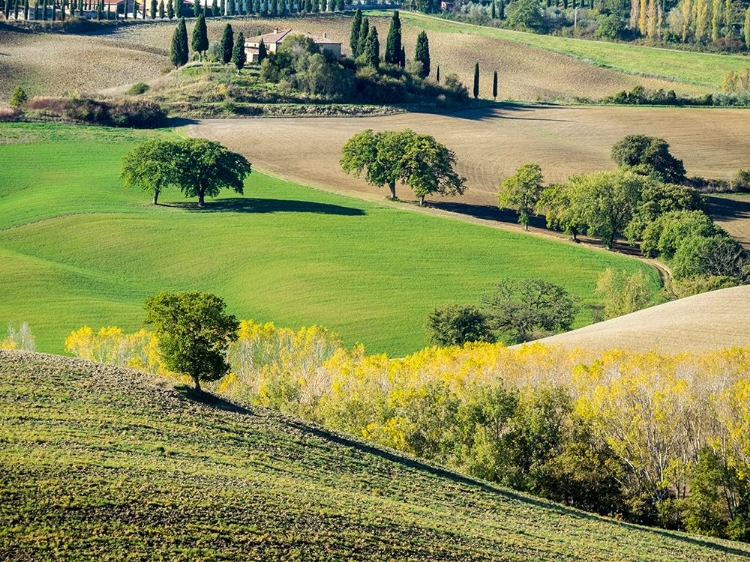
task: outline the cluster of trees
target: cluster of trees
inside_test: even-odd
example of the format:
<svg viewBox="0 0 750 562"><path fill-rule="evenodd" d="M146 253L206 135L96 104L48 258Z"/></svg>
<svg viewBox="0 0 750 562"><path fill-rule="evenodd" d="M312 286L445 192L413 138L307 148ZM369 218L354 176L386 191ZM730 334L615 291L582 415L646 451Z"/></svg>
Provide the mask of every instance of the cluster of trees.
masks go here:
<svg viewBox="0 0 750 562"><path fill-rule="evenodd" d="M215 197L221 190L226 188L242 195L244 187L244 180L251 172L251 164L241 155L228 150L219 143L203 139L188 138L183 140L148 139L130 151L123 159L121 177L125 187L135 187L151 193L153 197L153 204L157 206L160 193L167 187L175 187L184 193L185 197L198 197L198 206L204 206L206 196Z"/></svg>
<svg viewBox="0 0 750 562"><path fill-rule="evenodd" d="M564 288L540 279L515 280L505 278L497 283L493 292L482 297L479 306L450 304L433 310L428 316L425 325L430 342L435 345L445 346L462 345L471 342L492 342L501 341L507 345L529 341L570 329L579 310L577 299L567 293Z"/></svg>
<svg viewBox="0 0 750 562"><path fill-rule="evenodd" d="M536 164L525 164L502 183L499 193L499 206L518 210L520 223L527 227L531 214L545 214L548 227L558 228L570 234L575 239L579 232L600 239L610 249L618 236L624 236L632 245L641 240L645 255L662 257L672 264L676 281L722 277L722 283L742 283L748 279L750 260L746 252L705 214L703 199L695 189L681 184L686 181L684 164L670 153L668 143L662 139L633 134L614 144L611 157L621 167L616 171L572 176L565 184L544 186L540 167ZM671 234L676 229L680 232L676 238Z"/></svg>
<svg viewBox="0 0 750 562"><path fill-rule="evenodd" d="M239 72L245 65L246 61L245 42L244 36L241 31L235 40L233 30L230 24L226 24L219 47L219 61L225 64L232 62ZM185 18L181 18L173 34L170 52L170 59L175 68L185 65L189 59L188 34ZM190 45L201 61L210 46L207 27L204 15L200 15L193 30Z"/></svg>
<svg viewBox="0 0 750 562"><path fill-rule="evenodd" d="M307 419L451 467L468 474L586 510L633 522L746 541L750 540L750 426L747 403L750 357L745 349L694 355L634 354L616 350L584 357L580 353L533 344L512 350L496 344L478 343L457 347L427 349L401 359L366 355L361 346L346 350L337 336L317 327L296 331L244 320L237 326L231 317L214 324L228 328L213 331L200 320L194 325L212 333L218 349L225 349L230 372L211 388L221 393ZM84 327L70 336L68 350L89 359L116 358L122 364L146 362L150 351L132 349L133 341L162 346L161 339L147 333L134 338L109 327L98 334ZM174 303L175 296L158 296L151 307L159 323L184 304ZM186 325L194 323L192 309L181 313ZM131 359L121 350L131 349Z"/></svg>
<svg viewBox="0 0 750 562"><path fill-rule="evenodd" d="M423 206L426 195L438 193L444 195L461 195L465 189L465 178L460 177L455 171L455 154L431 136L418 134L410 130L375 132L369 129L352 137L342 148L341 167L347 173L353 172L358 178L364 170L366 182L377 187L388 185L391 199L396 200L396 183L400 181L412 189Z"/></svg>
<svg viewBox="0 0 750 562"><path fill-rule="evenodd" d="M654 90L649 90L641 86L636 86L629 92L624 90L602 99L602 103L609 103L625 105L657 105L680 106L746 106L750 104L750 70L740 72L731 72L726 75L723 86L723 93L708 94L697 96L686 96L678 95L672 90L666 91L662 89Z"/></svg>
<svg viewBox="0 0 750 562"><path fill-rule="evenodd" d="M540 33L574 34L608 40L631 40L643 38L653 42L688 43L704 48L726 51L739 51L750 46L750 6L745 0L670 0L663 2L656 0L631 0L627 2L608 0L492 0L488 2L472 2L457 4L457 10L447 16L468 20L478 24L505 27ZM414 8L427 12L440 12L440 3L434 0L419 0L414 3Z"/></svg>
<svg viewBox="0 0 750 562"><path fill-rule="evenodd" d="M17 329L13 324L9 324L6 337L0 341L0 350L10 350L35 351L36 347L35 337L32 332L28 324L24 322Z"/></svg>

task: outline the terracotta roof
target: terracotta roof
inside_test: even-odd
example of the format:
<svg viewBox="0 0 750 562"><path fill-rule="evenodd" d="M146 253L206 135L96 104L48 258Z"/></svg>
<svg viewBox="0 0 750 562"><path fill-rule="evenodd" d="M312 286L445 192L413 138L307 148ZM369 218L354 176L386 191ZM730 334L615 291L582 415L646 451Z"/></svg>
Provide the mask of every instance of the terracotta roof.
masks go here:
<svg viewBox="0 0 750 562"><path fill-rule="evenodd" d="M264 44L268 45L272 43L281 43L289 35L295 35L299 34L310 38L317 44L342 44L339 42L323 37L315 36L308 33L301 32L290 29L284 30L276 30L272 33L246 38L246 43L258 43L263 39Z"/></svg>

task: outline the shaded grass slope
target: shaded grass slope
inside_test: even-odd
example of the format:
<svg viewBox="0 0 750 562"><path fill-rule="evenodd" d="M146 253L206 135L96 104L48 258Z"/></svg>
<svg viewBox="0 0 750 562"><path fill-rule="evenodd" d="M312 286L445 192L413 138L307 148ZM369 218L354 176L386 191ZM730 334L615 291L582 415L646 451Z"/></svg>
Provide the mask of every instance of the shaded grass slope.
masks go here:
<svg viewBox="0 0 750 562"><path fill-rule="evenodd" d="M401 355L421 349L427 343L422 324L429 310L448 302L474 302L501 277L541 277L566 287L586 305L595 301L596 276L607 267L648 272L655 292L660 284L656 270L633 259L530 236L403 210L400 206L333 195L254 172L246 182L244 198L231 193L210 202L202 212L175 191L164 192L161 206L151 207L149 194L124 190L118 176L122 156L148 133L54 125L1 125L0 159L12 165L0 167L0 324L29 322L42 351L62 352L65 336L82 325L117 325L128 331L142 327L144 299L161 291L206 290L221 295L237 317L295 327L319 324L341 333L347 346L362 341L370 351ZM576 320L579 327L591 321L586 309Z"/></svg>
<svg viewBox="0 0 750 562"><path fill-rule="evenodd" d="M188 391L135 372L60 357L14 352L0 352L0 557L17 561L47 559L83 560L184 559L217 560L585 560L592 561L741 560L750 557L748 545L641 528L604 519L487 485L267 411L230 403L216 397L197 398Z"/></svg>

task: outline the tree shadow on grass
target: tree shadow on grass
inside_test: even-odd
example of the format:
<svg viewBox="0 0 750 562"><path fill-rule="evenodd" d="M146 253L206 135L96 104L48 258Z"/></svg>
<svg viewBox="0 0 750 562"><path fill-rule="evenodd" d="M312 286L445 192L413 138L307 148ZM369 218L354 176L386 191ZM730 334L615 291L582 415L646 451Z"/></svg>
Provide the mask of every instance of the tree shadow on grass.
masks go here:
<svg viewBox="0 0 750 562"><path fill-rule="evenodd" d="M180 398L192 402L197 403L219 410L248 415L253 413L250 410L220 397L214 394L207 392L198 392L192 387L185 385L180 385L173 387Z"/></svg>
<svg viewBox="0 0 750 562"><path fill-rule="evenodd" d="M323 214L345 216L363 216L367 213L362 209L331 204L292 200L255 198L227 198L208 202L204 207L200 208L196 202L180 202L163 205L178 208L192 212L208 213L219 212L248 213L262 214L282 212Z"/></svg>
<svg viewBox="0 0 750 562"><path fill-rule="evenodd" d="M492 102L486 101L477 107L463 108L445 112L435 112L449 117L473 121L487 121L497 119L511 119L536 121L569 122L569 120L526 116L523 114L540 110L560 108L560 106L549 104L529 104L509 102Z"/></svg>

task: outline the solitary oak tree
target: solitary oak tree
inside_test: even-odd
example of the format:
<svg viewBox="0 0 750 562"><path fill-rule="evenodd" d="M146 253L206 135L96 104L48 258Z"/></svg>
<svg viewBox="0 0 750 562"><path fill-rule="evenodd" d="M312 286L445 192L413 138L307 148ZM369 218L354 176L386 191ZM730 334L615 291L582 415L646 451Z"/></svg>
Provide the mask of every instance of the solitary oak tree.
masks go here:
<svg viewBox="0 0 750 562"><path fill-rule="evenodd" d="M126 187L136 187L153 194L153 204L158 206L158 197L164 188L177 183L177 176L174 164L177 158L178 142L156 139L148 139L133 149L124 157L121 176Z"/></svg>
<svg viewBox="0 0 750 562"><path fill-rule="evenodd" d="M519 216L518 222L524 226L524 230L528 230L528 226L531 214L536 212L536 208L543 191L543 178L540 165L533 163L523 165L511 176L502 182L498 196L499 207L517 210Z"/></svg>
<svg viewBox="0 0 750 562"><path fill-rule="evenodd" d="M196 391L201 392L200 380L209 381L218 380L228 372L230 367L226 359L226 353L229 343L237 340L239 324L235 317L225 313L226 304L220 297L206 292L188 291L174 294L163 292L147 299L145 305L147 314L145 323L152 325L159 342L160 353L165 364L169 370L188 375L192 378Z"/></svg>

